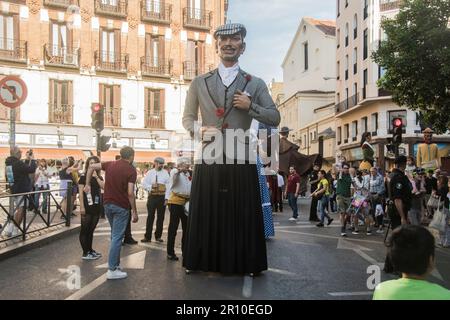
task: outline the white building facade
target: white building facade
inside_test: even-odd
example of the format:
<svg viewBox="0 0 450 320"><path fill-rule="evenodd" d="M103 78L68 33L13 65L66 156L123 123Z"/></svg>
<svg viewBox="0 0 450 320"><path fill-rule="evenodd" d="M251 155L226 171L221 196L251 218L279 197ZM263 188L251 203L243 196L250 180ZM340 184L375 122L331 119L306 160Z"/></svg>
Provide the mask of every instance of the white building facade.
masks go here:
<svg viewBox="0 0 450 320"><path fill-rule="evenodd" d="M282 65L284 82L284 100L279 107L282 119L280 125L292 128L290 139L301 146L300 152L307 154L321 153L325 159L334 159L334 134L335 130L334 123L334 104L336 81L335 54L336 40L336 29L334 21L304 17L301 22Z"/></svg>

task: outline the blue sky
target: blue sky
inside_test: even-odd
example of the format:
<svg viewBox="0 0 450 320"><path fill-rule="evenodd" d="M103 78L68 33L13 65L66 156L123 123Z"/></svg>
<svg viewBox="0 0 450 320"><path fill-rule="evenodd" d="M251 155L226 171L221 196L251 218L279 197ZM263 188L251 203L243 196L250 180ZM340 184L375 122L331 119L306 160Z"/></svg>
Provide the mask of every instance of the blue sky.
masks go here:
<svg viewBox="0 0 450 320"><path fill-rule="evenodd" d="M242 23L246 26L248 32L246 40L247 44L247 51L240 60L240 64L242 69L259 77L263 78L266 82L270 82L274 78L278 81L282 81L282 72L281 65L301 20L305 16L321 19L335 19L335 12L336 0L230 0L228 18L231 22Z"/></svg>

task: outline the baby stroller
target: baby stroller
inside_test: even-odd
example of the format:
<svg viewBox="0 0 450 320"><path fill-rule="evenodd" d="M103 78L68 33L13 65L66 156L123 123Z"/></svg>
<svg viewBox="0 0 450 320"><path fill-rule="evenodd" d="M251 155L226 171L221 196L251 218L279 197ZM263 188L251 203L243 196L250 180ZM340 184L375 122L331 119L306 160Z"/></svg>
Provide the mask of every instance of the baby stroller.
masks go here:
<svg viewBox="0 0 450 320"><path fill-rule="evenodd" d="M355 217L357 218L358 224L353 226L353 231L357 231L359 226L364 226L365 224L365 220L369 211L370 207L370 203L369 198L360 194L355 194L352 198L351 204L350 205L348 209L350 221L352 222L356 220Z"/></svg>

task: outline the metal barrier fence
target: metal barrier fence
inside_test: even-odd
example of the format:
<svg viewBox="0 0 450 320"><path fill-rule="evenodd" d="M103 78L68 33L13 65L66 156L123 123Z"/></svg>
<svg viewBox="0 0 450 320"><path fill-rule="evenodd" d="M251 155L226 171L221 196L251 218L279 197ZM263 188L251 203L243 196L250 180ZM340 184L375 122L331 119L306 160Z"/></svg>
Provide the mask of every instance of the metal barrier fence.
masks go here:
<svg viewBox="0 0 450 320"><path fill-rule="evenodd" d="M6 215L6 222L0 228L0 235L3 235L5 230L9 224L13 224L12 227L16 227L19 233L15 235L6 235L6 238L0 239L0 243L21 237L25 242L27 234L44 230L56 226L65 224L68 228L71 222L70 220L73 209L72 192L72 182L67 182L67 189L60 189L36 191L27 193L15 194L4 194L0 196L0 217ZM30 230L32 224L36 218L40 218L46 226L41 228ZM56 193L65 192L66 195L59 202L56 198ZM57 213L61 213L62 221L58 222L54 222ZM35 201L37 197L42 195L43 200L39 205ZM19 209L21 209L23 219L20 221L16 221L19 215ZM61 205L66 200L65 212ZM8 205L5 204L5 199L8 199ZM28 217L31 210L32 217ZM52 213L52 208L56 209Z"/></svg>

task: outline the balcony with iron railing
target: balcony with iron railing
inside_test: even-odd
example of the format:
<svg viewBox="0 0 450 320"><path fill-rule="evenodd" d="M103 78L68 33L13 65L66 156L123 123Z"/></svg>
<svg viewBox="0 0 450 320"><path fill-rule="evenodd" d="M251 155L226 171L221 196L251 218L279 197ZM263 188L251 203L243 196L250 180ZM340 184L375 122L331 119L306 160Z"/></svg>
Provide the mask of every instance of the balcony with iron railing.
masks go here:
<svg viewBox="0 0 450 320"><path fill-rule="evenodd" d="M128 70L129 58L129 54L119 54L114 52L104 51L95 51L94 56L96 69L99 71L112 72L126 73Z"/></svg>
<svg viewBox="0 0 450 320"><path fill-rule="evenodd" d="M15 40L15 39L0 38L0 60L15 62L19 62L26 63L28 50L27 43L26 41Z"/></svg>
<svg viewBox="0 0 450 320"><path fill-rule="evenodd" d="M385 89L381 88L379 88L378 91L378 97L388 97L392 95L392 92L389 91Z"/></svg>
<svg viewBox="0 0 450 320"><path fill-rule="evenodd" d="M336 105L336 114L339 114L351 109L358 105L359 99L359 93L358 93L341 102Z"/></svg>
<svg viewBox="0 0 450 320"><path fill-rule="evenodd" d="M163 59L155 59L144 55L141 59L141 69L142 75L146 76L169 77L172 75L173 60Z"/></svg>
<svg viewBox="0 0 450 320"><path fill-rule="evenodd" d="M191 80L198 76L210 71L213 70L214 66L212 65L205 66L192 61L186 61L184 62L183 63L183 73L184 79L189 80Z"/></svg>
<svg viewBox="0 0 450 320"><path fill-rule="evenodd" d="M200 9L184 8L183 11L183 26L187 28L193 28L206 30L210 30L212 26L212 12Z"/></svg>
<svg viewBox="0 0 450 320"><path fill-rule="evenodd" d="M165 113L163 112L159 112L157 113L153 113L147 114L146 112L145 119L145 128L152 129L165 129Z"/></svg>
<svg viewBox="0 0 450 320"><path fill-rule="evenodd" d="M49 103L49 123L62 124L73 124L73 112L74 106L70 104Z"/></svg>
<svg viewBox="0 0 450 320"><path fill-rule="evenodd" d="M172 5L162 3L158 1L154 1L142 0L141 3L141 17L142 21L149 22L165 24L170 24L172 20L171 18L172 12Z"/></svg>
<svg viewBox="0 0 450 320"><path fill-rule="evenodd" d="M128 11L128 1L126 0L118 0L114 1L102 0L95 0L95 14L108 15L123 18L127 17Z"/></svg>
<svg viewBox="0 0 450 320"><path fill-rule="evenodd" d="M120 127L121 125L121 108L119 107L105 107L104 116L104 125L107 127Z"/></svg>
<svg viewBox="0 0 450 320"><path fill-rule="evenodd" d="M55 45L46 44L44 47L44 51L45 63L49 65L64 67L79 68L80 57L81 51L79 48L66 47L62 47Z"/></svg>
<svg viewBox="0 0 450 320"><path fill-rule="evenodd" d="M380 2L380 12L395 10L399 9L401 4L404 1L400 0L388 1L385 0Z"/></svg>
<svg viewBox="0 0 450 320"><path fill-rule="evenodd" d="M79 7L79 0L44 0L44 5L51 7L59 8L63 8L67 9L70 5L75 5Z"/></svg>

